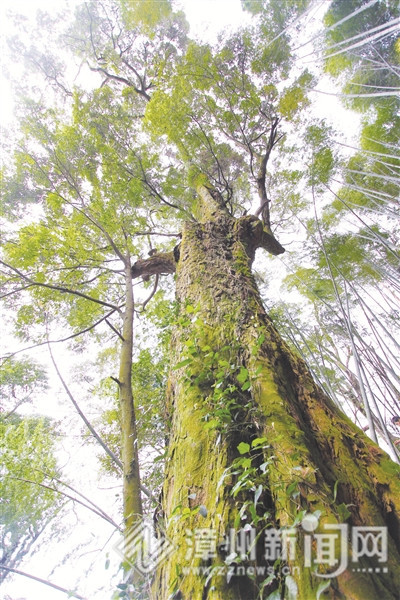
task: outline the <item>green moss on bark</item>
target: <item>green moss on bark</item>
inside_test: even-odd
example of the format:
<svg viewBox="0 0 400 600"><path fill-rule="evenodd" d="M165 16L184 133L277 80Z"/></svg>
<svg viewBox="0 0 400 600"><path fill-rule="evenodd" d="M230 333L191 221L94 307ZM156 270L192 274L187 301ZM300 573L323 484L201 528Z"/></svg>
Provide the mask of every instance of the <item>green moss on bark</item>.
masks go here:
<svg viewBox="0 0 400 600"><path fill-rule="evenodd" d="M293 526L305 512L320 511L319 532L328 523L341 523L346 516L348 525L389 526L389 574L373 575L354 572L349 568L332 581L330 597L363 600L380 596L394 600L400 585L399 525L400 491L400 469L348 419L316 386L303 362L284 344L265 312L251 272L251 264L257 244L251 236L259 227L253 218L234 219L212 203L203 213L213 220L187 224L183 232L177 275L177 297L180 309L172 350L175 363L183 366L171 373L168 390L168 408L172 423L163 497L167 534L178 546L178 550L159 566L154 586L155 598L162 600L172 598L204 600L255 599L262 586L262 578L210 576L184 572L185 567L216 567L224 565L226 556L220 548L229 527L257 522L259 528ZM217 531L217 553L207 561L191 557L186 531L211 527ZM298 592L298 600L313 599L322 580L312 573L312 567L305 568L302 555L288 561ZM263 588L260 598L279 588L284 595L285 583L280 564L276 566L276 578ZM243 473L231 469L232 463L247 468L240 493L233 493ZM249 458L241 462L238 447L240 443L249 445ZM252 440L266 438L266 443L255 452L251 448ZM217 402L221 396L229 407L229 419ZM257 503L253 510L255 490L261 487ZM258 546L255 565L261 564L262 557ZM226 369L224 382L219 368ZM211 427L207 415L215 420Z"/></svg>

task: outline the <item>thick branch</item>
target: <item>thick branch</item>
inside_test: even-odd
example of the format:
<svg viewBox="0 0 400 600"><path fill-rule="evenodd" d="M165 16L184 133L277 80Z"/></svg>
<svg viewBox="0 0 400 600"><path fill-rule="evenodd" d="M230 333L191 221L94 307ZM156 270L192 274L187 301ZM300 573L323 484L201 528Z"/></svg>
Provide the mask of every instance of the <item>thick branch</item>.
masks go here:
<svg viewBox="0 0 400 600"><path fill-rule="evenodd" d="M137 278L141 276L146 280L153 275L163 275L173 273L176 271L177 254L177 247L173 252L163 253L156 254L146 259L140 259L131 267L132 278Z"/></svg>
<svg viewBox="0 0 400 600"><path fill-rule="evenodd" d="M260 202L260 206L256 214L257 217L261 214L263 221L268 228L270 228L270 221L269 200L266 189L266 177L267 165L273 148L276 142L277 130L279 119L277 117L272 121L270 133L265 152L260 165L260 168L257 179L257 185Z"/></svg>
<svg viewBox="0 0 400 600"><path fill-rule="evenodd" d="M212 220L219 214L229 214L226 205L222 196L217 189L202 184L197 187L197 191L199 198L199 216L202 221Z"/></svg>
<svg viewBox="0 0 400 600"><path fill-rule="evenodd" d="M278 255L282 254L286 251L283 247L274 236L271 231L269 232L264 228L259 247L263 248L273 255Z"/></svg>
<svg viewBox="0 0 400 600"><path fill-rule="evenodd" d="M137 88L129 79L110 73L101 67L93 67L88 63L87 63L90 70L94 72L98 72L103 74L106 78L106 80L111 79L122 83L128 87L132 88L137 94L143 97L148 101L150 100L150 97L145 90Z"/></svg>
<svg viewBox="0 0 400 600"><path fill-rule="evenodd" d="M247 216L236 219L236 229L239 237L246 248L247 253L252 261L254 258L256 248L263 248L273 255L278 255L284 253L285 249L281 245L276 239L270 230L264 225L260 219L252 215Z"/></svg>
<svg viewBox="0 0 400 600"><path fill-rule="evenodd" d="M146 87L145 79L145 75L143 79L137 70L125 59L121 57L122 61L127 67L127 68L133 72L139 81L140 85L140 88L135 88L135 91L139 94L143 96L148 102L151 98L147 92L147 91L151 86L152 88L151 84L147 86Z"/></svg>

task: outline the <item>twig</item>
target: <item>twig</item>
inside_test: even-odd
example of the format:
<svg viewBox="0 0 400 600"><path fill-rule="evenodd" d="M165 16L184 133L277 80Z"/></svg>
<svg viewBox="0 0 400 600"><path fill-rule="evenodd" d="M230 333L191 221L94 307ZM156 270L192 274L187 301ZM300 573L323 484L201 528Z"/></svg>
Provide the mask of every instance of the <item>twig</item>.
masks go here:
<svg viewBox="0 0 400 600"><path fill-rule="evenodd" d="M59 494L73 501L90 510L95 514L108 522L116 528L116 529L121 531L120 527L105 513L98 507L94 508L89 506L80 500L66 493L51 486L42 483L27 479L19 477L9 476L9 478L14 480L39 486Z"/></svg>
<svg viewBox="0 0 400 600"><path fill-rule="evenodd" d="M146 306L150 300L151 300L155 293L156 293L159 281L159 276L157 273L155 277L155 282L151 293L147 299L143 302L142 307L142 312L144 312Z"/></svg>
<svg viewBox="0 0 400 600"><path fill-rule="evenodd" d="M74 406L79 415L82 419L89 430L101 446L110 457L118 466L123 471L123 466L121 461L119 459L105 443L98 434L94 428L80 408L78 404L70 391L61 374L59 370L56 362L53 355L50 345L48 345L50 356L55 369L58 376L67 394Z"/></svg>
<svg viewBox="0 0 400 600"><path fill-rule="evenodd" d="M50 345L49 346L49 352L54 366L57 374L67 394L74 406L80 416L92 434L106 452L119 468L123 471L123 467L122 463L119 459L105 443L98 434L87 418L81 410L69 389L62 376L55 361ZM150 490L141 484L140 487L141 491L146 495L153 501L158 503L158 501L154 495L152 494Z"/></svg>
<svg viewBox="0 0 400 600"><path fill-rule="evenodd" d="M109 316L110 316L116 311L112 310L106 315L90 326L76 333L64 338L57 340L47 340L22 349L10 354L5 357L0 358L8 359L21 352L24 352L28 350L48 344L59 343L67 341L85 333L93 329L104 320L107 320Z"/></svg>
<svg viewBox="0 0 400 600"><path fill-rule="evenodd" d="M5 570L37 581L52 588L62 592L66 594L70 597L78 598L76 599L80 600L86 600L84 597L72 591L57 585L49 581L27 573L16 569L4 566L5 565L0 565L0 568Z"/></svg>
<svg viewBox="0 0 400 600"><path fill-rule="evenodd" d="M78 296L98 304L111 308L115 311L119 311L118 307L114 305L92 297L77 291L66 288L62 286L58 286L35 281L28 276L24 274L15 267L1 260L0 261L1 264L15 272L22 279L33 285L50 289Z"/></svg>

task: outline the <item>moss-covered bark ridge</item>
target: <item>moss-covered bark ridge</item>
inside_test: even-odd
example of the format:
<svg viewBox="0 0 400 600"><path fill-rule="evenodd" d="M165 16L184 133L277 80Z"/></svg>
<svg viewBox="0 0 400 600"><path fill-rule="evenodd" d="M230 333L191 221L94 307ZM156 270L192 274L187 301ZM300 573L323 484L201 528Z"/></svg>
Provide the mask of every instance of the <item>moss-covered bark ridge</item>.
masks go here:
<svg viewBox="0 0 400 600"><path fill-rule="evenodd" d="M293 526L306 511L320 515L317 533L323 531L325 525L346 523L350 526L388 526L388 573L375 575L367 572L353 572L350 559L346 569L330 582L330 597L363 600L382 598L395 599L400 588L400 535L399 522L400 488L399 468L344 415L316 385L304 363L283 342L265 311L251 271L255 248L263 245L259 221L253 217L234 219L212 198L203 211L203 222L186 223L182 235L176 285L180 312L173 339L174 364L183 366L172 371L168 385L167 407L171 420L170 440L163 493L166 533L175 543L178 550L159 566L153 590L157 599L233 600L265 598L276 589L281 590L281 597L307 600L315 597L322 580L313 573L317 565L305 565L300 549L306 532L298 526L298 556L285 562L292 574L285 584L283 563L273 565L265 561L261 541L266 529ZM266 576L225 577L218 567L226 566L223 540L230 528L242 528L255 525L260 536L253 566L264 564L273 568L274 574L266 584ZM196 557L194 538L187 536L208 528L216 532L216 550L206 561ZM240 455L239 444L249 445L248 460L241 465L249 470L249 477L234 489L242 473L228 471ZM189 566L214 568L213 575L188 570ZM366 571L371 565L363 560L356 566ZM253 440L266 440L262 445L252 448ZM351 542L346 539L346 551L352 556ZM207 201L207 192L203 191L202 202Z"/></svg>

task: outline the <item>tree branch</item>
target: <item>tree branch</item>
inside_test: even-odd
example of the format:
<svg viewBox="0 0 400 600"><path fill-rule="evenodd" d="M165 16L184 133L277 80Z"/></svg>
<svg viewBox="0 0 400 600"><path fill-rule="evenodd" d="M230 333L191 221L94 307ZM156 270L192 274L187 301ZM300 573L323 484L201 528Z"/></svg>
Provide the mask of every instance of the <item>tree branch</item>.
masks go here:
<svg viewBox="0 0 400 600"><path fill-rule="evenodd" d="M76 206L76 205L65 198L62 199L75 210L81 214L97 227L104 235L115 253L123 263L125 266L127 263L127 257L123 255L123 254L119 249L110 235L102 225L93 217L87 212L80 208Z"/></svg>
<svg viewBox="0 0 400 600"><path fill-rule="evenodd" d="M284 247L281 245L271 232L269 232L264 228L259 247L260 247L266 250L271 254L276 256L284 253L285 251Z"/></svg>
<svg viewBox="0 0 400 600"><path fill-rule="evenodd" d="M182 234L180 233L169 233L150 231L145 231L141 232L134 232L134 235L143 236L147 236L152 235L170 237L181 238Z"/></svg>
<svg viewBox="0 0 400 600"><path fill-rule="evenodd" d="M85 333L91 330L103 321L106 320L116 311L112 310L103 317L90 326L76 333L64 338L57 340L47 340L22 349L10 354L5 357L0 357L2 358L8 359L17 354L47 344L60 343L65 342L76 337Z"/></svg>
<svg viewBox="0 0 400 600"><path fill-rule="evenodd" d="M66 392L72 403L79 415L82 419L89 430L104 450L118 467L122 470L123 468L122 463L119 459L106 444L101 438L87 418L80 408L78 404L70 391L61 374L59 370L50 346L50 344L48 344L49 351L51 359L57 374Z"/></svg>
<svg viewBox="0 0 400 600"><path fill-rule="evenodd" d="M148 102L150 99L150 97L145 90L142 90L136 87L130 80L120 76L111 74L102 67L93 67L87 62L89 69L93 72L98 72L104 74L107 80L110 79L117 81L131 88L138 94L145 98Z"/></svg>
<svg viewBox="0 0 400 600"><path fill-rule="evenodd" d="M124 341L124 339L120 332L109 322L107 318L106 317L105 321L107 324L112 330L121 340L122 341Z"/></svg>
<svg viewBox="0 0 400 600"><path fill-rule="evenodd" d="M0 568L5 570L34 580L53 588L66 594L70 597L78 598L76 599L81 600L86 600L84 597L72 591L57 585L49 581L27 573L13 568L7 567L3 565L0 565Z"/></svg>
<svg viewBox="0 0 400 600"><path fill-rule="evenodd" d="M122 62L127 66L127 68L133 72L139 81L140 85L140 89L135 88L135 91L140 94L149 101L150 97L147 93L147 88L148 90L150 86L146 87L144 79L142 78L138 72L126 59L121 57Z"/></svg>
<svg viewBox="0 0 400 600"><path fill-rule="evenodd" d="M253 261L255 254L255 250L258 248L263 248L273 255L278 255L284 253L285 249L281 245L275 238L272 232L268 231L265 225L263 225L262 221L253 215L247 215L236 220L236 229L240 239L245 246L248 255Z"/></svg>
<svg viewBox="0 0 400 600"><path fill-rule="evenodd" d="M118 530L121 531L121 528L105 513L98 507L94 508L86 504L80 500L66 493L51 486L38 482L20 477L8 476L14 480L23 482L41 487L59 494L73 501L90 510L95 514L108 522L112 525Z"/></svg>
<svg viewBox="0 0 400 600"><path fill-rule="evenodd" d="M38 472L42 474L53 481L55 481L69 489L82 498L91 505L108 519L108 515L102 509L86 496L74 488L70 485L56 477L55 475L47 473L48 472L38 469L34 469ZM119 528L113 521L112 524L116 526L117 530ZM112 520L110 517L110 523Z"/></svg>
<svg viewBox="0 0 400 600"><path fill-rule="evenodd" d="M256 217L261 214L264 223L270 230L270 219L269 200L266 189L266 175L267 165L273 148L276 142L277 129L279 122L279 118L275 117L272 121L269 137L264 155L262 159L257 179L257 185L260 202L260 206L256 213Z"/></svg>
<svg viewBox="0 0 400 600"><path fill-rule="evenodd" d="M146 259L139 259L131 268L132 278L136 278L141 276L146 280L152 275L158 275L174 273L176 270L176 252L172 250L172 252L156 254Z"/></svg>
<svg viewBox="0 0 400 600"><path fill-rule="evenodd" d="M120 311L119 307L104 301L96 299L90 296L77 291L66 288L62 286L58 286L35 281L28 276L24 274L15 267L1 260L0 259L0 264L2 264L13 271L18 274L20 278L35 286L42 287L55 290L60 292L78 296L98 304L111 308L115 311Z"/></svg>
<svg viewBox="0 0 400 600"><path fill-rule="evenodd" d="M160 193L157 189L149 180L143 166L141 158L139 156L135 157L138 159L142 173L142 181L148 188L153 196L159 199L162 203L183 213L187 214L187 212L184 208L166 200Z"/></svg>
<svg viewBox="0 0 400 600"><path fill-rule="evenodd" d="M155 279L154 285L152 290L150 294L147 299L143 302L142 307L142 312L144 312L146 306L150 300L151 300L155 293L156 293L159 281L159 274L156 274Z"/></svg>
<svg viewBox="0 0 400 600"><path fill-rule="evenodd" d="M99 436L94 428L81 410L74 398L63 378L59 370L50 347L48 344L51 358L53 364L60 380L68 396L73 404L79 415L82 419L92 434L101 446L110 457L121 470L122 472L123 468L121 461L118 458ZM157 499L155 497L150 490L141 484L140 488L142 492L155 502L158 503Z"/></svg>

